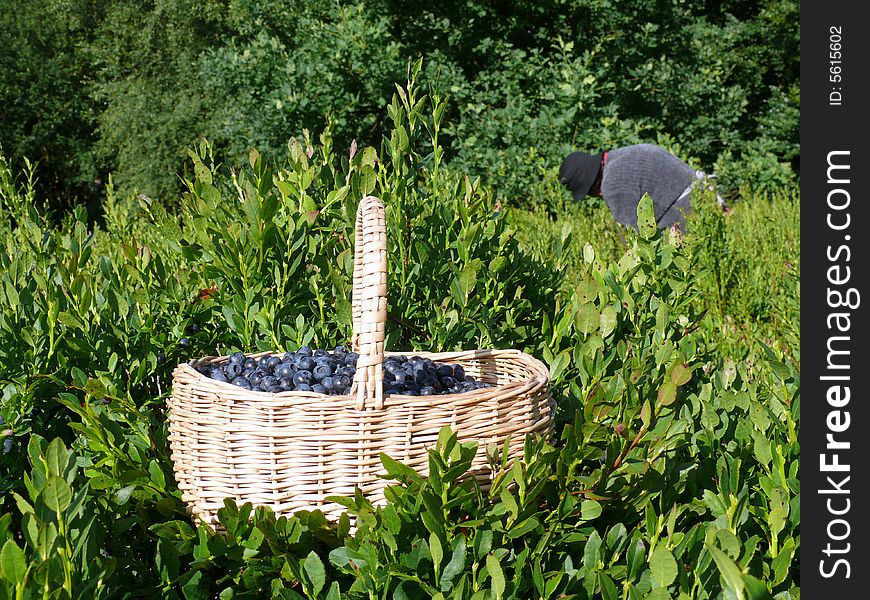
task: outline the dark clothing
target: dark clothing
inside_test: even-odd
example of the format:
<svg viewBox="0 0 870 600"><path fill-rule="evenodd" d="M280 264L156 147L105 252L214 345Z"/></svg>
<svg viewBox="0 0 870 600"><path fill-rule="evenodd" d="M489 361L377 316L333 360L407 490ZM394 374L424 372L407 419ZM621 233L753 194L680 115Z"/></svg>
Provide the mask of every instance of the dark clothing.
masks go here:
<svg viewBox="0 0 870 600"><path fill-rule="evenodd" d="M615 220L620 223L637 229L637 206L644 193L648 193L653 202L655 218L660 229L669 227L676 222L685 231L684 215L691 211L690 194L686 192L695 179L695 171L681 160L658 146L651 144L638 144L609 151L603 169L601 184L601 193Z"/></svg>

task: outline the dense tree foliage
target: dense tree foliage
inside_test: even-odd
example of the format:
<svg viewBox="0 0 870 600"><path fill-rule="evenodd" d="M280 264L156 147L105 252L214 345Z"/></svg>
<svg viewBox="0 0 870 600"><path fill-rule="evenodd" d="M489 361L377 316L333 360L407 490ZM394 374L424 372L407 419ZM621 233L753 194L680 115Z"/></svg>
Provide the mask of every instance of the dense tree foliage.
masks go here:
<svg viewBox="0 0 870 600"><path fill-rule="evenodd" d="M252 146L280 157L289 139L331 124L337 148L378 143L388 126L384 109L396 83L404 81L409 60L424 57L423 84L450 101L441 140L449 161L492 182L500 195L523 202L540 195L535 183L553 172L563 154L573 149L591 150L639 141L657 141L708 169L718 170L726 187L764 189L793 179L798 157L798 3L793 0L702 2L695 0L558 0L509 2L449 0L426 6L404 0L374 0L340 3L227 0L40 0L24 3L0 2L0 143L18 168L26 157L39 163L40 194L59 207L68 201L96 201L110 172L121 191L144 193L171 203L178 195L186 148L205 136L232 163L239 163Z"/></svg>

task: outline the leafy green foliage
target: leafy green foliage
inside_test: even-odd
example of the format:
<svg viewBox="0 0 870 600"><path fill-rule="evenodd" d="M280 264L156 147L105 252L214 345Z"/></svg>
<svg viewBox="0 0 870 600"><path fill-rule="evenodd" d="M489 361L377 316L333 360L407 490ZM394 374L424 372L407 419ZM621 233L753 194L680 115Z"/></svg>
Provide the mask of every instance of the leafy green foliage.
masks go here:
<svg viewBox="0 0 870 600"><path fill-rule="evenodd" d="M656 229L648 197L638 204L639 228L620 249L583 238L584 228L544 228L535 214L511 213L484 184L452 169L443 158L444 98L423 95L414 80L423 69L418 61L386 108L391 127L380 146L337 155L329 128L314 142L304 133L277 163L254 149L241 169L222 166L207 142L193 147L177 214L144 197L107 195L105 224L90 229L81 209L54 224L37 205L32 187L15 185L6 162L0 163L0 321L3 436L15 442L0 464L5 484L0 531L0 598L41 593L46 583L58 598L131 596L144 588L170 598L489 598L798 597L800 374L793 342L745 344L739 336L761 325L747 321L743 330L728 329L726 315L745 320L755 293L746 270L755 264L728 222L701 212L684 235ZM504 448L476 446L443 429L429 455L427 478L385 453L381 458L389 484L384 505L373 506L361 493L336 499L348 512L332 524L317 510L280 518L268 509L227 500L219 513L220 531L190 521L172 474L165 409L170 371L177 362L210 354L345 343L350 330L351 245L356 202L373 192L386 204L389 248L388 346L400 350L518 346L549 364L559 420L552 440L525 439L523 461L508 462ZM500 468L494 480L484 487L467 472L478 452ZM797 322L796 307L779 294L755 313ZM787 240L769 250L782 261L793 259ZM797 232L780 223L768 232L794 241ZM776 198L747 224L784 208ZM712 293L719 281L736 290L729 295ZM715 263L722 252L733 259L729 266ZM590 229L606 231L602 217ZM789 290L792 274L778 280Z"/></svg>
<svg viewBox="0 0 870 600"><path fill-rule="evenodd" d="M425 56L423 79L431 93L450 100L441 140L455 169L477 176L514 204L553 203L557 197L546 193L562 157L573 149L592 151L643 141L661 143L706 170L719 172L723 189L746 198L794 181L798 166L799 57L798 3L791 0L707 3L679 0L553 0L509 3L451 0L424 7L402 0L371 0L341 3L227 0L75 1L42 0L0 8L5 27L0 42L9 51L0 56L0 96L6 109L0 117L0 139L17 172L26 156L40 163L41 196L52 202L90 200L93 218L110 172L123 193L140 193L173 204L182 185L176 175L188 159L184 150L204 137L235 165L244 161L250 146L277 157L304 127L319 131L330 126L343 153L355 139L360 146L377 145L393 126L384 109L409 62Z"/></svg>

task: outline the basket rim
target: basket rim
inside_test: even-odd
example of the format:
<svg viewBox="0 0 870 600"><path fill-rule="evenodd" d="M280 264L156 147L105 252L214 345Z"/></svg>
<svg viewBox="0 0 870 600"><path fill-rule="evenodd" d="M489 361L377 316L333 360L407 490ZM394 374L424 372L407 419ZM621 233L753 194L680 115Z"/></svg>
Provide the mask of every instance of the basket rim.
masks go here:
<svg viewBox="0 0 870 600"><path fill-rule="evenodd" d="M437 362L459 362L486 359L504 360L519 359L526 366L539 374L486 388L453 394L440 394L429 396L419 396L400 394L386 394L383 408L366 407L354 409L361 414L367 414L374 410L386 410L392 404L426 403L451 401L459 405L472 404L498 396L536 391L550 384L549 369L538 358L516 349L498 350L492 349L479 349L463 351L437 352L384 352L385 356L417 356L431 359ZM308 400L313 408L322 409L324 400L334 403L350 402L356 398L355 393L335 395L304 391L288 391L272 393L258 390L248 390L232 384L212 379L198 372L195 367L202 364L217 363L228 360L229 355L209 356L178 364L173 373L173 387L172 396L176 396L176 387L181 383L177 380L181 374L218 391L232 392L239 401L254 400L266 407L271 404L286 406L286 399ZM263 351L245 355L249 357L258 357L283 354L283 352ZM296 406L302 410L309 402L300 402Z"/></svg>

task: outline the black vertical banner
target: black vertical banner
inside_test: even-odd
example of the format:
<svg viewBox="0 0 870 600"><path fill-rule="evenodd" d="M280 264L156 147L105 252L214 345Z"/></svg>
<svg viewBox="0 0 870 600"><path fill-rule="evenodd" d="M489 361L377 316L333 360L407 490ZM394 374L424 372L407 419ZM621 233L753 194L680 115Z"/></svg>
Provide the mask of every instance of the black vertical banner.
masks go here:
<svg viewBox="0 0 870 600"><path fill-rule="evenodd" d="M801 3L801 284L801 500L800 590L805 598L865 598L870 575L867 547L870 470L870 418L867 407L870 384L870 354L866 347L870 291L868 287L870 220L867 209L870 172L868 128L870 105L866 81L870 72L870 26L864 2L817 1Z"/></svg>

